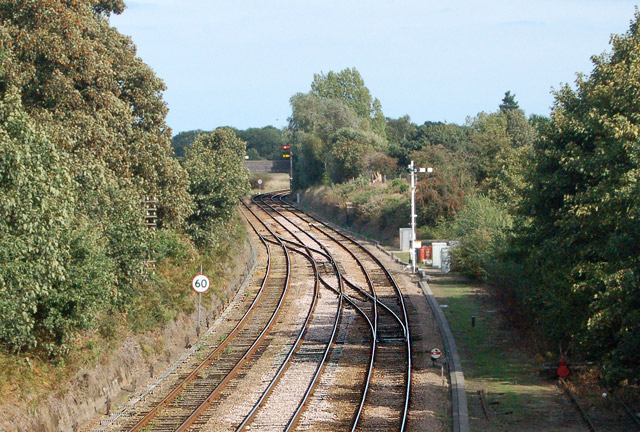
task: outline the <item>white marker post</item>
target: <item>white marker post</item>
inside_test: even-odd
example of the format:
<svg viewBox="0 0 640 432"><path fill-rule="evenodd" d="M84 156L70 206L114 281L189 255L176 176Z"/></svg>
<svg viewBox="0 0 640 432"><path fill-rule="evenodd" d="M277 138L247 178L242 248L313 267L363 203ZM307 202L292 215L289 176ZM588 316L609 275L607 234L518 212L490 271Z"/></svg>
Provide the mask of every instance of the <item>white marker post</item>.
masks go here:
<svg viewBox="0 0 640 432"><path fill-rule="evenodd" d="M201 298L201 294L205 292L209 289L210 285L210 281L208 277L202 273L202 264L201 266L200 273L193 278L192 283L192 287L194 291L198 293L198 315L196 332L198 338L200 335L200 320Z"/></svg>

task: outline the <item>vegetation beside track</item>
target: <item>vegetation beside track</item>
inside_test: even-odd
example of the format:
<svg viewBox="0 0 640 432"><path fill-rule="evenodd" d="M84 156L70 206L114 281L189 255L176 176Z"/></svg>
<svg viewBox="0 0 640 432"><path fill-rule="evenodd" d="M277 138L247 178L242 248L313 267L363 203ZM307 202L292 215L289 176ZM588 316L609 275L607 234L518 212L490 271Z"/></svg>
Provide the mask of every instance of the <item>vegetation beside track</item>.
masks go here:
<svg viewBox="0 0 640 432"><path fill-rule="evenodd" d="M124 12L124 1L82 1L66 3L37 0L32 2L10 1L0 7L0 245L0 365L0 388L12 389L1 396L9 401L34 400L34 395L58 388L59 382L79 368L104 359L111 348L132 332L153 330L194 309L187 283L202 263L219 288L244 236L234 212L238 197L249 190L247 170L243 168L245 145L230 129L218 129L197 137L181 163L173 155L166 118L167 108L161 96L165 85L138 56L131 40L109 25L110 15ZM142 351L151 353L154 348L147 344Z"/></svg>
<svg viewBox="0 0 640 432"><path fill-rule="evenodd" d="M231 283L230 277L234 266L241 264L237 257L243 249L247 235L244 225L236 214L227 232L219 237L218 246L202 254L186 239L167 239L164 246L173 250L172 256L157 263L156 272L139 286L140 294L129 307L127 313L104 313L96 318L96 325L84 332L78 333L68 354L54 362L29 352L19 354L1 353L0 361L0 405L8 403L15 406L36 407L47 397L68 387L67 381L80 370L89 370L100 364L108 363L123 341L130 338L136 340L150 364L166 356L169 342L154 336L163 326L195 311L194 293L190 287L192 277L199 272L201 264L212 281L212 288L202 296L202 304L205 311L203 316L211 314L212 310L227 302L231 293L228 288Z"/></svg>
<svg viewBox="0 0 640 432"><path fill-rule="evenodd" d="M467 391L470 425L473 431L581 430L578 417L553 380L540 377L539 372L543 360L553 360L555 356L548 352L548 358L532 355L533 350L526 346L526 340L502 318L503 307L488 287L475 283L459 274L445 275L433 270L429 284L443 310L453 332L460 353ZM475 317L475 326L472 326L472 317Z"/></svg>
<svg viewBox="0 0 640 432"><path fill-rule="evenodd" d="M555 93L555 104L550 118L526 117L509 91L495 113L480 113L461 125L428 122L418 127L407 117L387 121L384 144L366 134L381 132L371 125L373 108L361 115L352 109L358 88L364 87L357 74L348 69L337 75L315 75L310 92L292 97L293 113L289 124L294 152L297 156L296 186L306 189L314 210L323 212L328 218L386 242L396 238L398 226L409 226L408 193L396 198L383 186L368 184L369 180L402 173L409 160L414 160L419 167L434 167L433 176L418 173L416 196L418 223L425 227L421 237L458 239L459 244L452 252L456 269L497 288L509 306L510 324L528 329L538 353L553 352L557 358L598 362L603 380L611 387L637 383L640 376L640 266L638 217L640 204L640 122L636 114L638 78L636 73L640 49L640 11L636 13L627 33L612 37L612 50L594 58L592 74L578 76L574 86L565 85ZM335 120L337 102L318 89L342 87L341 123ZM367 91L361 101L366 106L372 100ZM349 201L353 220L346 221Z"/></svg>

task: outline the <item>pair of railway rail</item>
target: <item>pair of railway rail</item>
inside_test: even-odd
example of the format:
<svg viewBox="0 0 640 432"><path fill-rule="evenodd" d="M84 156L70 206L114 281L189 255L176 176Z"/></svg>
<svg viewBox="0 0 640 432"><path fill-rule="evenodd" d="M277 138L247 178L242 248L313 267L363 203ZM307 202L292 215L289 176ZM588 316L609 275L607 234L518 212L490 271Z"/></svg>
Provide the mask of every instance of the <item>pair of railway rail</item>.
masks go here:
<svg viewBox="0 0 640 432"><path fill-rule="evenodd" d="M170 390L150 403L146 411L132 415L120 430L131 431L182 431L204 429L213 417L228 414L215 412L215 405L226 401L241 411L231 423L236 431L255 429L292 430L302 421L313 427L315 420L308 407L325 403L342 397L341 407L322 426L322 430L406 430L411 386L411 342L407 312L401 291L389 271L371 252L349 237L304 213L286 201L287 190L276 193L255 195L249 203L242 201L242 213L261 242L266 258L260 283L248 288L246 295L254 300L244 302L237 323L197 361L187 365ZM334 390L349 386L322 382L328 363L336 372L342 364L352 367L358 382L357 390L352 383L346 394L336 395ZM251 395L238 399L252 369L262 368L266 377ZM283 311L295 303L294 298L305 305L298 317L287 317ZM262 357L274 359L267 368L260 362ZM350 329L359 329L362 333L349 335Z"/></svg>
<svg viewBox="0 0 640 432"><path fill-rule="evenodd" d="M640 431L640 422L639 413L634 412L625 401L614 393L594 384L589 385L592 388L583 389L582 395L578 396L571 388L564 379L559 379L558 384L566 393L579 414L587 429L591 432L602 432L612 430L636 431ZM608 407L606 415L598 415L599 410L591 408L603 403L606 399Z"/></svg>

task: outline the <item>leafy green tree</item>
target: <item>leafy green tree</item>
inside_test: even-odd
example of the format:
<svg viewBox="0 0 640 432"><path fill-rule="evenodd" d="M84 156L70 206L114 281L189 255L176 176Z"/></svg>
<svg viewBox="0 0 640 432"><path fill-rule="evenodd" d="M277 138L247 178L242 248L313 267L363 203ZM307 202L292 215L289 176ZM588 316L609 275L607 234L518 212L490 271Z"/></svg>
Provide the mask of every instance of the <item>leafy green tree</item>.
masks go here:
<svg viewBox="0 0 640 432"><path fill-rule="evenodd" d="M406 135L406 138L399 142L391 142L389 150L389 154L398 159L401 166L407 166L410 161L412 153L429 146L442 146L455 152L465 152L469 153L468 127L454 124L439 122L427 122L416 128L413 132Z"/></svg>
<svg viewBox="0 0 640 432"><path fill-rule="evenodd" d="M286 134L293 147L294 164L298 179L294 182L296 187L306 186L316 183L331 181L342 181L364 173L366 163L363 158L370 152L388 150L384 137L386 124L378 99L373 99L357 69L346 69L338 73L315 74L310 93L294 95L291 99L292 112Z"/></svg>
<svg viewBox="0 0 640 432"><path fill-rule="evenodd" d="M294 188L305 188L315 184L319 183L326 171L326 160L325 155L327 146L322 140L315 135L303 132L299 132L294 135L294 142L293 140L295 163L293 164L294 174Z"/></svg>
<svg viewBox="0 0 640 432"><path fill-rule="evenodd" d="M473 195L466 198L464 206L451 221L447 223L441 229L445 237L459 241L458 245L453 249L453 262L456 269L481 280L487 281L491 275L493 262L501 257L505 253L514 219L509 213L506 207L499 202L482 195Z"/></svg>
<svg viewBox="0 0 640 432"><path fill-rule="evenodd" d="M187 192L188 181L184 172L171 154L169 129L165 122L167 107L161 97L165 85L142 60L135 56L135 47L129 38L122 35L109 25L108 15L123 12L123 1L82 1L62 4L45 0L29 1L10 0L0 5L0 43L5 53L2 63L3 74L0 78L0 94L10 87L19 88L25 109L40 124L47 127L52 140L70 155L72 174L77 175L90 164L103 165L108 169L104 173L118 182L121 188L135 189L138 195L156 195L160 202L162 219L165 224L179 225L190 211L191 201ZM79 182L80 195L85 185Z"/></svg>
<svg viewBox="0 0 640 432"><path fill-rule="evenodd" d="M311 94L322 99L333 99L342 101L353 110L359 118L364 119L369 122L372 130L383 137L385 133L385 118L382 112L381 105L378 99L372 97L369 90L365 85L363 78L355 68L347 68L337 73L332 71L328 73L314 74L314 78L311 86Z"/></svg>
<svg viewBox="0 0 640 432"><path fill-rule="evenodd" d="M386 123L385 134L390 143L399 144L413 136L417 130L417 125L412 122L409 115L405 115L397 119L386 118Z"/></svg>
<svg viewBox="0 0 640 432"><path fill-rule="evenodd" d="M200 134L188 149L184 159L184 166L189 174L190 182L190 193L194 198L196 206L194 212L188 219L190 230L197 244L203 247L213 247L216 243L216 230L220 229L220 225L229 222L237 204L238 198L249 191L248 170L243 166L246 144L238 138L230 128L219 128L208 134Z"/></svg>
<svg viewBox="0 0 640 432"><path fill-rule="evenodd" d="M419 175L417 184L416 199L418 219L421 224L434 226L438 223L451 219L464 205L466 197L474 192L474 175L470 168L469 162L462 153L451 152L442 145L435 145L426 147L412 154L412 158L419 167L431 167L435 169L432 175Z"/></svg>
<svg viewBox="0 0 640 432"><path fill-rule="evenodd" d="M482 112L472 119L469 125L471 132L469 137L470 143L470 155L472 159L472 164L476 173L476 179L478 183L482 183L486 179L492 177L498 170L501 164L499 156L512 148L512 139L508 132L506 115L499 113L489 114Z"/></svg>
<svg viewBox="0 0 640 432"><path fill-rule="evenodd" d="M75 210L77 199L74 189L75 184L68 165L68 155L58 150L49 138L36 128L35 123L24 110L16 91L11 88L0 104L0 316L0 342L12 351L41 347L51 354L59 353L75 329L84 328L92 322L93 312L107 296L112 286L110 275L111 262L108 258L94 228L85 222L76 220ZM87 284L82 284L83 278L94 276Z"/></svg>
<svg viewBox="0 0 640 432"><path fill-rule="evenodd" d="M340 129L368 130L368 125L359 118L353 109L340 100L336 99L326 99L320 98L312 94L306 94L298 93L291 98L292 114L289 120L289 130L293 133L301 132L314 134L325 142L329 142L329 137Z"/></svg>
<svg viewBox="0 0 640 432"><path fill-rule="evenodd" d="M594 69L589 77L579 76L574 89L566 85L556 93L556 100L549 125L535 149L536 164L529 181L531 186L522 206L522 213L533 218L524 233L521 247L537 283L525 297L548 336L588 358L602 360L607 377L615 382L626 378L636 382L640 371L640 253L637 246L640 242L640 230L637 222L640 211L640 119L637 114L640 84L640 40L639 15L638 11L627 33L612 38L612 52L593 57Z"/></svg>
<svg viewBox="0 0 640 432"><path fill-rule="evenodd" d="M0 4L0 165L0 244L0 342L9 350L42 349L52 355L63 354L75 331L90 326L95 316L117 308L125 312L131 299L138 295L143 263L151 255L149 230L145 227L140 201L142 195L157 196L159 203L161 227L182 229L186 217L192 211L192 199L188 193L187 174L173 157L169 141L170 131L165 122L167 108L162 98L164 85L136 55L134 43L109 25L109 15L123 12L125 4L121 0L64 2L11 0Z"/></svg>
<svg viewBox="0 0 640 432"><path fill-rule="evenodd" d="M200 129L194 130L181 132L176 135L172 137L171 141L174 152L175 157L179 159L183 159L187 148L191 145L197 136L201 134L206 132Z"/></svg>
<svg viewBox="0 0 640 432"><path fill-rule="evenodd" d="M250 157L252 160L258 158L272 160L281 159L282 151L282 147L286 142L285 138L281 130L271 126L259 128L251 128L244 130L240 130L236 131L236 136L246 142L247 146L247 154L251 156L255 151L256 157Z"/></svg>
<svg viewBox="0 0 640 432"><path fill-rule="evenodd" d="M381 138L374 134L345 128L338 131L330 137L330 149L327 162L329 174L334 182L341 183L346 180L358 177L365 172L366 164L366 156L384 147L385 143Z"/></svg>

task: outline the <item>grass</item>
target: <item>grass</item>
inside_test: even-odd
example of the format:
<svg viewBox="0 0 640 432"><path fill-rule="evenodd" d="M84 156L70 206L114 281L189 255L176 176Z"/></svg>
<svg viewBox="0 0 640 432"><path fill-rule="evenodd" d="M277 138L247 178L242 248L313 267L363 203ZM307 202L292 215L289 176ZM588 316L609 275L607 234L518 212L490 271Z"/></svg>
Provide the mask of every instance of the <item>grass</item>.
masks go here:
<svg viewBox="0 0 640 432"><path fill-rule="evenodd" d="M410 253L408 252L394 252L394 256L400 260L404 262L409 262L410 260Z"/></svg>
<svg viewBox="0 0 640 432"><path fill-rule="evenodd" d="M255 194L270 191L289 189L290 184L289 173L252 173L250 177L252 188L249 194ZM261 187L258 187L257 182L258 178L263 181Z"/></svg>
<svg viewBox="0 0 640 432"><path fill-rule="evenodd" d="M554 420L560 417L555 400L558 396L558 390L554 383L540 380L537 372L538 366L520 345L517 334L505 327L497 307L493 303L485 287L461 281L460 278L435 275L430 281L430 285L440 304L448 306L443 309L451 327L460 353L467 389L471 430L478 431L540 430L552 430L559 425L554 425ZM485 418L478 394L480 390L485 391L491 417L490 422ZM475 328L471 323L471 317L475 315ZM541 422L546 422L548 426L541 426Z"/></svg>

